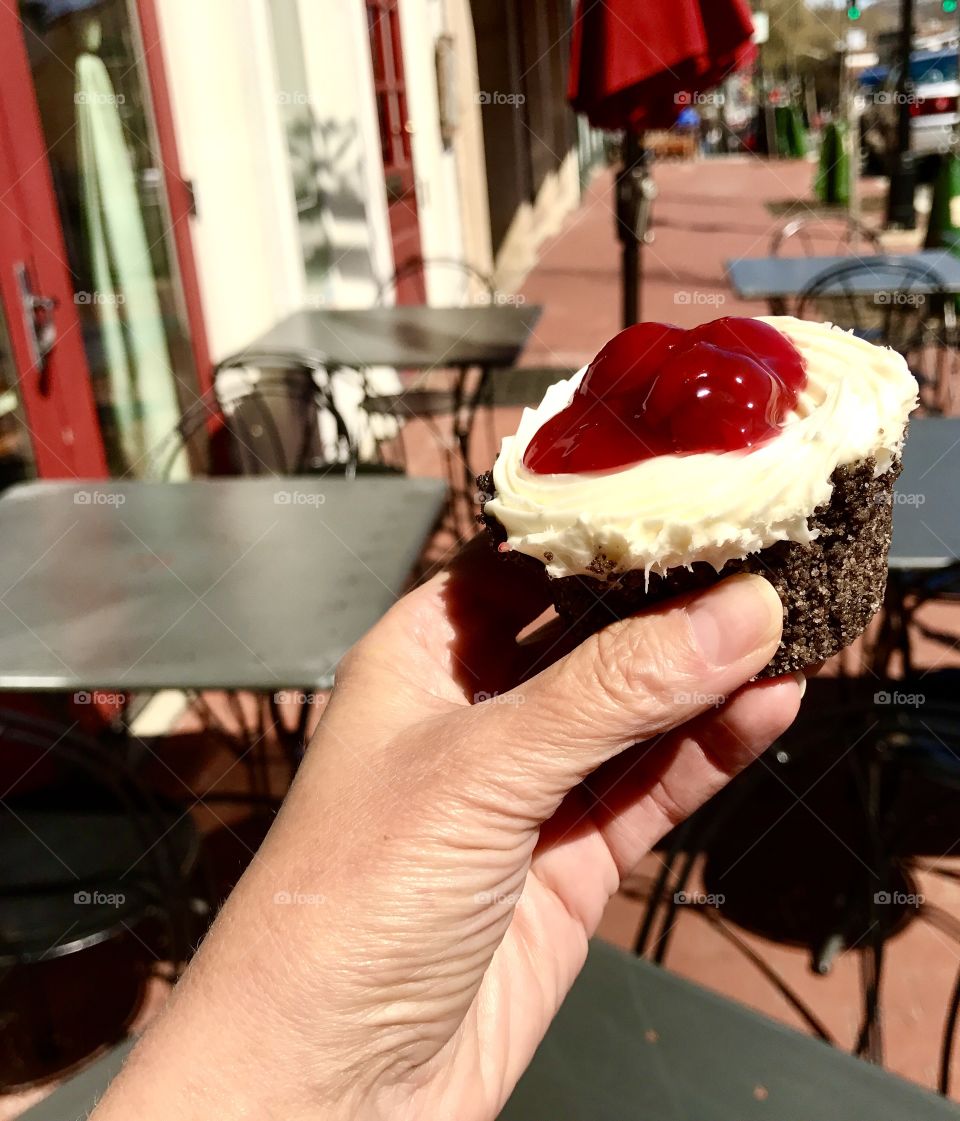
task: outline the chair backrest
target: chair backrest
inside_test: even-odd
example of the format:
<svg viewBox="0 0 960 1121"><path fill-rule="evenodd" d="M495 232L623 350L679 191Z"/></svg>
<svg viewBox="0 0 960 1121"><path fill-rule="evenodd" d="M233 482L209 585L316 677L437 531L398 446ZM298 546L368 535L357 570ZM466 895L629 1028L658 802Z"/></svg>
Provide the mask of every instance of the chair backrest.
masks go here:
<svg viewBox="0 0 960 1121"><path fill-rule="evenodd" d="M455 259L442 257L426 259L416 255L402 263L391 276L379 284L375 300L375 306L385 306L394 301L398 286L405 278L422 273L444 279L456 292L456 296L450 300L448 306L466 306L479 303L493 303L498 295L491 277L470 263Z"/></svg>
<svg viewBox="0 0 960 1121"><path fill-rule="evenodd" d="M232 365L222 365L217 369L214 387L219 407L232 437L237 469L244 475L288 475L310 473L336 466L349 470L356 465L356 453L347 425L334 403L324 371L295 359L271 359L272 365L252 365L250 356L245 356Z"/></svg>
<svg viewBox="0 0 960 1121"><path fill-rule="evenodd" d="M788 221L775 232L770 242L770 256L819 256L844 255L848 253L865 254L882 254L883 248L879 235L875 230L845 216L814 215Z"/></svg>
<svg viewBox="0 0 960 1121"><path fill-rule="evenodd" d="M949 392L955 365L958 340L955 298L945 287L941 276L936 270L917 261L895 256L876 256L859 260L855 259L827 269L815 278L799 296L796 317L824 320L853 331L867 341L892 348L902 355L917 378L924 404L938 410L940 400Z"/></svg>
<svg viewBox="0 0 960 1121"><path fill-rule="evenodd" d="M288 475L310 473L333 467L353 472L357 457L353 439L324 379L325 373L295 359L246 355L223 363L216 368L213 390L198 398L186 409L175 427L153 452L145 477L165 481L171 478L186 451L193 475L213 474L215 433L226 433L228 439L221 445L217 469L243 475Z"/></svg>

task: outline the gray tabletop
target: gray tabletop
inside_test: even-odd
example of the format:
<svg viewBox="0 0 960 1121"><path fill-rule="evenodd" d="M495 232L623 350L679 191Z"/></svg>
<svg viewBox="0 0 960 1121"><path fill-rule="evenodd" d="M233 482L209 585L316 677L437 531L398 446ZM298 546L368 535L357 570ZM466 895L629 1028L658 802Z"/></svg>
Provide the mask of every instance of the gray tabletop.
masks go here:
<svg viewBox="0 0 960 1121"><path fill-rule="evenodd" d="M241 352L274 351L305 353L320 362L351 367L383 365L409 368L510 366L515 363L541 313L540 306L490 304L455 308L437 308L415 305L356 310L344 309L307 309L295 312L253 341Z"/></svg>
<svg viewBox="0 0 960 1121"><path fill-rule="evenodd" d="M583 971L499 1121L792 1121L958 1121L960 1109L951 1103L809 1037L802 1036L654 966L595 941Z"/></svg>
<svg viewBox="0 0 960 1121"><path fill-rule="evenodd" d="M893 569L942 568L960 561L960 419L933 417L917 417L911 421L903 456L903 471L897 483L894 498L894 529L888 565Z"/></svg>
<svg viewBox="0 0 960 1121"><path fill-rule="evenodd" d="M0 502L0 688L19 690L153 690L162 688L311 689L329 685L334 667L348 648L395 602L443 505L445 489L439 480L384 477L358 478L275 478L208 480L171 484L135 482L33 483L12 488Z"/></svg>
<svg viewBox="0 0 960 1121"><path fill-rule="evenodd" d="M829 268L858 259L849 256L740 258L727 261L725 267L730 284L737 296L745 300L769 300L801 295L816 277ZM895 256L900 260L907 260L935 270L941 278L941 287L949 291L960 291L960 259L942 250L929 250ZM851 293L868 295L875 292L898 289L902 283L902 276L884 269L879 261L875 267L845 281L845 289ZM927 286L919 280L910 284L911 291L920 292L935 290L938 285ZM870 265L870 255L859 258L866 265Z"/></svg>

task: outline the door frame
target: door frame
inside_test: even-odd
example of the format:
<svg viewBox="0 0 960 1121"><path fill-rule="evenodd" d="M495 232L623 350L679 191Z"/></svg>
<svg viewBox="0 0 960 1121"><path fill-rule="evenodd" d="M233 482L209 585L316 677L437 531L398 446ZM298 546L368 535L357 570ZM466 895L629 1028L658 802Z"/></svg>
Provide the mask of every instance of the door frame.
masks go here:
<svg viewBox="0 0 960 1121"><path fill-rule="evenodd" d="M198 385L202 395L212 390L213 376L200 287L190 228L191 219L197 216L196 200L191 183L183 175L179 155L175 125L163 53L163 39L155 0L134 0L133 9L138 17L141 40L141 55L146 71L147 85L160 154L171 221L171 230Z"/></svg>
<svg viewBox="0 0 960 1121"><path fill-rule="evenodd" d="M0 150L0 290L14 362L15 383L22 401L39 476L106 478L107 468L63 238L27 56L17 10L0 2ZM49 317L58 334L42 371L36 367L15 270L20 262L27 267L32 291L55 302Z"/></svg>
<svg viewBox="0 0 960 1121"><path fill-rule="evenodd" d="M30 431L38 475L42 477L104 478L108 472L64 241L23 32L17 5L0 2L0 295L7 322L18 387ZM130 16L137 21L146 98L153 123L169 209L172 265L177 271L199 393L211 390L213 377L189 222L195 211L192 188L182 175L162 51L162 39L154 0L128 0ZM35 368L13 267L19 261L26 262L34 291L55 301L52 317L58 338L41 377Z"/></svg>

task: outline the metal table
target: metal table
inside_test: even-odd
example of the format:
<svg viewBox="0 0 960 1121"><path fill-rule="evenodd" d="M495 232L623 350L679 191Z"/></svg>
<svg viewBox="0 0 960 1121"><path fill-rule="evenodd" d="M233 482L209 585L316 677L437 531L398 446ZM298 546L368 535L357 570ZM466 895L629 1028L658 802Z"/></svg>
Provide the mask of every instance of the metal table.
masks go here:
<svg viewBox="0 0 960 1121"><path fill-rule="evenodd" d="M770 257L729 259L725 265L728 280L738 298L745 300L766 300L781 307L787 298L800 296L815 278L828 269L858 259L853 256ZM898 260L910 261L936 271L942 279L941 288L951 292L960 291L960 259L943 250L926 250L897 256ZM850 279L844 289L854 295L866 295L900 287L900 279L878 263L876 269ZM918 293L937 290L934 286L926 287L921 280L911 281L911 291ZM861 260L868 265L872 257L864 256Z"/></svg>
<svg viewBox="0 0 960 1121"><path fill-rule="evenodd" d="M226 689L271 692L286 687L314 690L328 687L341 655L396 601L443 505L444 487L438 480L376 476L352 480L312 477L205 480L171 484L138 482L30 483L10 489L0 503L0 689L71 692L90 690Z"/></svg>
<svg viewBox="0 0 960 1121"><path fill-rule="evenodd" d="M641 960L594 941L584 969L499 1121L732 1121L866 1121L943 1121L960 1119L960 1109L948 1101L813 1039L799 1034Z"/></svg>
<svg viewBox="0 0 960 1121"><path fill-rule="evenodd" d="M960 419L937 417L917 417L911 421L903 457L903 471L895 487L894 529L889 558L890 569L938 569L960 562Z"/></svg>
<svg viewBox="0 0 960 1121"><path fill-rule="evenodd" d="M456 371L452 401L453 435L462 456L467 495L472 494L475 473L470 464L470 437L476 410L489 393L491 370L514 366L543 310L537 305L491 304L456 307L434 307L410 305L364 309L306 309L293 313L250 343L223 365L236 364L246 355L279 353L303 358L326 369L389 366L405 369L450 369ZM468 391L467 380L472 369L480 372L473 389Z"/></svg>
<svg viewBox="0 0 960 1121"><path fill-rule="evenodd" d="M541 313L540 306L486 304L451 308L411 305L365 309L307 309L295 312L249 344L244 350L306 353L319 363L334 366L364 367L377 365L424 369L434 367L493 367L514 365Z"/></svg>
<svg viewBox="0 0 960 1121"><path fill-rule="evenodd" d="M900 652L905 673L912 672L911 623L915 607L924 600L945 593L955 593L960 586L960 514L956 498L960 491L960 420L940 417L915 417L911 422L903 456L903 470L894 492L893 533L888 561L889 572L880 629L875 645L871 668L880 675L888 672L892 653Z"/></svg>

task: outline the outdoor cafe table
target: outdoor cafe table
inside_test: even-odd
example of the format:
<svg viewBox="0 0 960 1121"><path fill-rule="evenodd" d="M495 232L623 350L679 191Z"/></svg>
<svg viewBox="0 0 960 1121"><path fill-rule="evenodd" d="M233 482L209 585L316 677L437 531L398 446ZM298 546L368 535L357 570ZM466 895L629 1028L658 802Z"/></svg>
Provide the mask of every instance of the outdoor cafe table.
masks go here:
<svg viewBox="0 0 960 1121"><path fill-rule="evenodd" d="M646 962L594 940L585 967L498 1121L958 1121L960 1110L957 1106L886 1072L764 1018ZM118 1072L132 1045L126 1042L59 1087L50 1097L23 1115L23 1121L59 1121L86 1116Z"/></svg>
<svg viewBox="0 0 960 1121"><path fill-rule="evenodd" d="M330 370L340 367L361 369L378 366L425 370L435 368L456 370L453 410L454 437L460 446L469 490L473 489L473 472L470 466L469 442L474 412L488 389L491 370L514 366L543 310L538 306L494 303L455 307L404 305L366 309L304 309L293 313L247 345L225 364L238 364L244 354L278 353L303 357ZM473 392L467 393L467 376L471 370L481 371Z"/></svg>
<svg viewBox="0 0 960 1121"><path fill-rule="evenodd" d="M787 299L800 296L815 278L827 270L858 259L852 255L842 256L773 257L748 257L728 260L725 266L729 282L738 298L745 300L768 300L774 314L783 313ZM940 289L960 293L960 259L942 250L925 250L896 256L897 261L909 261L935 271L941 279ZM883 268L881 257L875 268L847 277L843 289L853 295L866 295L898 288L903 280L901 276ZM910 290L917 293L938 290L932 281L928 287L920 277L910 282ZM860 258L868 266L871 262L871 255Z"/></svg>
<svg viewBox="0 0 960 1121"><path fill-rule="evenodd" d="M937 417L917 417L911 420L903 456L903 471L895 486L893 532L888 564L891 570L929 570L945 568L960 562L960 419Z"/></svg>
<svg viewBox="0 0 960 1121"><path fill-rule="evenodd" d="M0 503L0 689L23 691L132 691L225 689L271 693L288 687L311 691L330 687L337 661L397 599L442 508L445 488L439 480L377 476L352 479L310 476L204 480L171 484L140 482L33 482L8 489Z"/></svg>
<svg viewBox="0 0 960 1121"><path fill-rule="evenodd" d="M594 940L584 969L498 1121L757 1121L958 1121L960 1107L808 1036L801 1035L649 963Z"/></svg>

